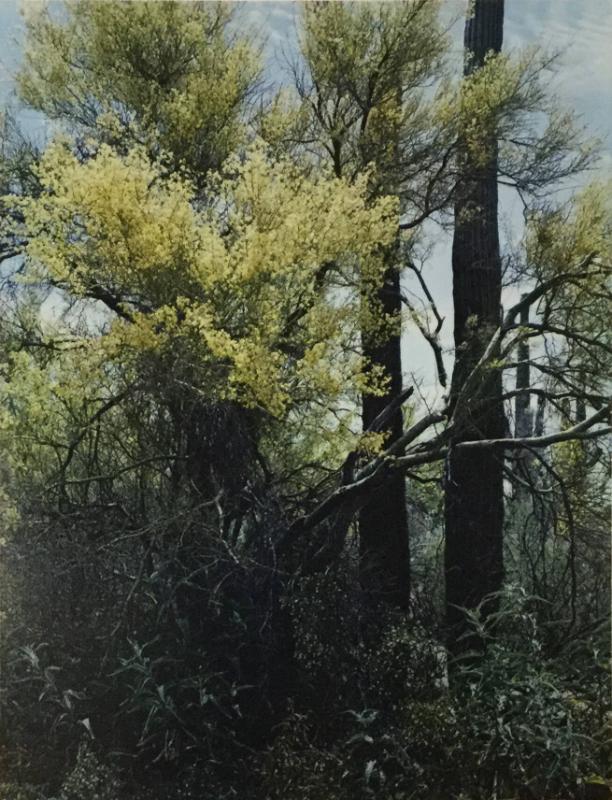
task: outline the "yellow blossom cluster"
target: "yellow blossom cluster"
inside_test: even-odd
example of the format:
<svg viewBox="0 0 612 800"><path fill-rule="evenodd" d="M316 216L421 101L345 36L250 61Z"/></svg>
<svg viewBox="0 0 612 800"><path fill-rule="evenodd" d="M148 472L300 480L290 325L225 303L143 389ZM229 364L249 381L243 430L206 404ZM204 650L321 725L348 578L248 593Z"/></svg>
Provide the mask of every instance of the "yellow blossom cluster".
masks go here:
<svg viewBox="0 0 612 800"><path fill-rule="evenodd" d="M98 342L109 358L124 358L144 352L170 352L183 339L196 356L206 393L213 398L232 398L280 417L291 405L317 391L334 398L359 379L363 366L354 352L360 296L360 274L382 270L381 252L393 239L398 208L393 198L367 200L367 176L351 184L328 175L307 176L288 160L271 160L260 143L225 164L224 175L211 179L215 201L203 206L188 180L166 172L162 161L152 161L144 147L135 147L123 155L102 144L94 157L81 161L63 141L47 149L38 168L43 194L21 201L29 242L27 253L30 272L39 281L43 276L74 298L100 300L118 314Z"/></svg>
<svg viewBox="0 0 612 800"><path fill-rule="evenodd" d="M26 12L27 45L18 81L21 98L53 119L69 117L104 141L146 141L150 149L165 148L175 167L184 167L191 174L200 176L217 167L243 139L244 129L242 110L259 69L257 52L247 39L226 32L233 13L230 3L170 3L67 0L62 15L45 5L28 5Z"/></svg>

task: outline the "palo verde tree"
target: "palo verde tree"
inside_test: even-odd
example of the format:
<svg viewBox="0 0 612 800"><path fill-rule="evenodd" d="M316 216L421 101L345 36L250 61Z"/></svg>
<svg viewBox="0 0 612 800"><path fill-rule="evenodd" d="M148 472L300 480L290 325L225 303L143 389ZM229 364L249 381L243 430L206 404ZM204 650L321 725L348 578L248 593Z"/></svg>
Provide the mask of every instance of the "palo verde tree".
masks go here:
<svg viewBox="0 0 612 800"><path fill-rule="evenodd" d="M238 545L264 565L275 557L269 541L293 506L279 514L276 495L302 495L304 475L319 475L359 445L348 416L324 436L317 432L345 396L360 392L369 383L357 345L362 279L380 270L379 250L388 246L394 234L395 200L382 197L372 201L365 176L352 182L321 172L309 175L291 159L271 160L264 144L247 147L247 111L216 78L238 82L237 97L246 97L240 82L248 59L222 26L227 11L209 5L74 4L57 20L44 13L28 21L30 49L20 81L25 98L63 124L64 136L48 147L34 170L37 192L12 191L4 198L6 238L20 247L24 281L52 290L66 313L41 320L21 352L11 354L5 375L7 424L18 424L11 470L24 491L57 515L85 514L94 519L105 508L108 522L135 536L136 549L118 568L121 575L136 558L139 568L154 573L154 564L197 573L202 593L209 578L202 571L222 546ZM194 646L206 640L201 594L192 589L192 597L180 600L182 632ZM207 535L174 538L160 533L159 520L193 512ZM297 461L294 483L272 483L277 463ZM106 44L119 42L125 61L113 60L114 79L107 84ZM156 54L155 69L148 62L170 26L175 46ZM177 137L174 113L185 112L185 127ZM250 664L236 681L255 685ZM270 447L282 437L289 445L282 454ZM201 135L203 149L183 151ZM108 629L124 630L125 619L117 619ZM254 628L260 638L266 611ZM312 451L323 462L312 469ZM203 125L216 126L217 140ZM34 445L27 431L38 431Z"/></svg>
<svg viewBox="0 0 612 800"><path fill-rule="evenodd" d="M279 511L279 498L295 496L295 483L278 484L277 464L317 453L316 477L360 445L348 421L312 441L321 416L328 419L345 397L357 395L369 382L357 345L362 279L381 270L380 252L393 240L398 207L394 198L370 198L366 176L351 182L322 171L308 172L288 158L272 159L265 144L245 142L216 171L180 161L160 143L166 126L132 107L125 131L120 116L109 137L107 118L76 121L66 112L64 135L48 145L34 170L38 192L9 192L4 198L7 232L20 246L23 281L52 289L64 312L38 321L35 337L7 359L3 392L8 439L13 441L10 471L23 492L55 519L86 519L76 545L82 553L113 530L133 546L112 548L104 566L115 589L117 576L156 575L152 604L137 593L108 608L100 625L124 658L119 632L131 638L131 614L140 609L137 632L162 651L179 647L184 654L179 705L202 708L207 698L196 691L190 671L195 662L214 658L212 640L227 642L227 631L211 632L220 616L207 614L207 599L222 585L229 625L253 627L229 677L227 654L221 650L223 691L228 703L238 685L261 707L252 712L253 729L283 701L283 687L262 662L290 667L291 653L279 657L263 640L280 614L274 587L274 548L286 515L295 515L291 500ZM112 658L90 639L67 647L87 676L96 661ZM161 734L141 741L128 732L124 747L168 760L172 749ZM101 4L96 25L131 36L133 25L123 26L122 4ZM197 739L207 725L206 715L192 710L173 742ZM136 10L153 28L153 43L166 24L166 8L153 4ZM39 22L52 42L74 23L70 17L54 22L44 15ZM174 25L191 30L193 8L177 7ZM78 63L91 60L73 57L69 65L85 83L83 104L95 104ZM116 735L97 714L91 722L109 738ZM85 580L65 581L76 598ZM242 555L224 575L233 546ZM285 453L271 449L283 436L290 445Z"/></svg>
<svg viewBox="0 0 612 800"><path fill-rule="evenodd" d="M438 0L420 0L412 3L392 4L315 3L304 6L300 60L292 67L305 125L300 137L319 158L330 163L337 177L367 174L371 197L389 194L401 198L396 239L384 254L388 265L379 285L372 285L364 275L361 320L361 347L365 362L380 388L362 394L362 425L364 432L385 430L387 444L399 440L403 431L402 403L406 400L401 356L402 316L401 274L409 260L410 238L401 232L416 229L425 219L448 203L448 175L443 167L450 141L436 125L433 104L424 101L423 88L439 75L446 42L438 23ZM359 511L361 583L373 599L380 599L407 609L410 598L410 560L405 477L399 472L390 475Z"/></svg>
<svg viewBox="0 0 612 800"><path fill-rule="evenodd" d="M531 213L520 276L535 283L561 270L561 264L572 262L584 265L585 273L578 286L571 281L537 303L526 304L515 328L519 341L518 352L505 363L517 371L517 387L506 395L521 403L520 414L530 413L529 401L536 398L539 407L533 428L515 436L541 436L543 425L568 429L582 425L591 413L606 415L607 398L606 378L610 370L610 342L605 319L608 313L609 295L606 269L610 237L609 194L606 184L592 184L575 197L573 204L545 205ZM516 468L508 473L517 485L510 511L528 520L513 547L523 552L524 565L535 592L551 598L557 619L564 619L563 636L575 635L585 624L585 616L601 618L602 612L598 605L601 592L580 593L580 585L597 585L606 580L603 555L609 539L600 501L609 457L605 437L596 441L568 442L538 453L528 448L516 458ZM536 318L529 318L529 306L537 310Z"/></svg>
<svg viewBox="0 0 612 800"><path fill-rule="evenodd" d="M66 2L63 16L48 9L33 9L25 14L27 41L23 66L16 79L20 96L29 105L77 134L85 155L87 136L120 148L139 142L154 156L164 151L173 169L185 169L196 183L203 181L208 171L217 169L244 139L249 107L260 69L256 50L247 37L230 32L234 6L224 3L124 3L80 2Z"/></svg>
<svg viewBox="0 0 612 800"><path fill-rule="evenodd" d="M94 156L102 143L125 155L138 145L155 161L163 157L167 172L186 176L203 203L208 172L217 169L245 138L250 98L260 69L256 52L246 38L230 33L233 8L225 4L137 4L67 3L63 14L41 7L26 15L27 42L23 66L16 80L21 99L56 122L71 137L83 163ZM198 494L212 492L202 464L220 436L236 429L243 444L251 440L250 422L234 414L231 405L211 406L196 397L167 393L164 400L182 451L175 479L181 475ZM138 295L124 296L119 284L101 278L98 283L90 282L87 300L111 316L129 316L128 305L145 313L156 306ZM253 448L237 446L235 452L243 454L244 464L235 471L242 473ZM64 287L49 275L46 286L61 291Z"/></svg>
<svg viewBox="0 0 612 800"><path fill-rule="evenodd" d="M306 6L295 104L275 100L253 115L259 72L256 55L223 4L83 2L30 15L20 85L23 99L54 121L55 136L37 152L5 125L1 155L3 257L19 276L5 302L0 391L0 444L3 454L3 524L13 526L1 556L23 613L11 630L0 702L3 736L14 741L15 763L48 783L49 795L90 800L79 782L94 751L134 789L143 782L157 799L205 789L211 797L386 798L391 794L490 797L494 792L572 795L578 777L597 769L591 740L599 666L586 690L554 655L564 644L548 631L592 631L605 601L581 601L588 580L603 586L599 505L579 510L580 497L601 494L610 409L607 391L612 222L608 188L595 186L553 205L551 190L592 158L572 120L544 87L548 61L534 52L490 55L461 79L444 74L439 64L444 48L433 1ZM537 630L543 603L515 592L484 631L494 644L449 687L440 653L444 611L434 603L397 614L409 604L409 577L403 496L406 476L438 491L445 466L462 458L501 464L528 451L532 466L503 473L521 485L536 507L553 502L537 517L537 536L511 565L513 578L532 568L529 589L543 588L548 611L545 637ZM443 321L429 287L426 219L447 221L454 205L473 204L456 222L482 237L489 227L467 168L489 172L495 155L494 183L513 185L525 200L525 231L505 276L514 286L503 314L484 302L499 290L497 271L482 286L466 266L464 292L482 288L482 310L467 309L449 396L439 332ZM402 336L425 335L440 391L399 418L412 386L404 386L399 359L400 304L404 311ZM478 429L474 421L517 399L543 398L546 414L532 430ZM481 575L466 571L466 604L476 605L484 590ZM400 269L410 272L424 301L418 312ZM432 577L426 588L436 598L443 587ZM362 533L362 559L355 558L356 534ZM364 617L378 629L364 636Z"/></svg>

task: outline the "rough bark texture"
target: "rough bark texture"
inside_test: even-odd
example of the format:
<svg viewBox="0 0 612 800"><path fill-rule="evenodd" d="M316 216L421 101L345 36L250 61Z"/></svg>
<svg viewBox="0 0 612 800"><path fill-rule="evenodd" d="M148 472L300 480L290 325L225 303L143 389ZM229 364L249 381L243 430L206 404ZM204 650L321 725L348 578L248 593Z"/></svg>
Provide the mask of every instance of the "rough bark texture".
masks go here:
<svg viewBox="0 0 612 800"><path fill-rule="evenodd" d="M360 547L360 580L363 589L374 603L381 601L404 610L409 607L411 586L409 533L405 476L399 471L391 473L384 484L362 508L359 517ZM382 368L389 379L388 391L381 397L364 394L362 398L362 430L369 429L373 421L402 392L401 329L382 342L370 338L365 331L362 335L363 354L369 363ZM385 316L401 317L400 272L397 267L398 247L392 247L388 253L388 266L377 299ZM395 441L403 433L403 413L400 407L385 426L389 433L388 443ZM402 91L398 85L397 92L398 107L402 106ZM393 190L393 181L382 189L390 194ZM396 160L400 158L397 139L394 143ZM368 163L372 157L363 153L364 163Z"/></svg>
<svg viewBox="0 0 612 800"><path fill-rule="evenodd" d="M464 628L464 617L459 607L474 608L489 594L501 588L503 577L502 529L503 525L503 476L501 455L493 450L475 451L451 448L446 470L445 501L446 540L445 545L446 606L451 649L462 649L458 639ZM455 315L454 332L456 355L451 392L455 395L483 351L490 334L499 325L501 293L501 264L498 226L497 143L493 140L488 143L489 157L485 165L475 165L464 150L461 166L462 172L455 205L455 225L452 254L454 311ZM465 27L465 75L481 67L488 51L499 52L502 44L504 0L474 0ZM454 443L473 438L502 438L505 433L505 423L501 401L501 374L491 371L479 397L488 401L474 409L466 408L460 419L462 428Z"/></svg>
<svg viewBox="0 0 612 800"><path fill-rule="evenodd" d="M390 476L385 483L362 509L359 516L360 546L360 577L363 589L373 601L381 600L389 604L406 609L410 600L410 561L405 479L399 471ZM389 378L388 390L382 398L364 394L362 401L362 414L363 430L367 429L384 408L402 391L402 375L399 332L381 342L364 334L362 338L364 355L371 364L382 366ZM399 314L401 309L399 272L392 265L386 272L384 285L377 297L386 316ZM401 407L384 428L390 432L389 443L402 435L403 417Z"/></svg>

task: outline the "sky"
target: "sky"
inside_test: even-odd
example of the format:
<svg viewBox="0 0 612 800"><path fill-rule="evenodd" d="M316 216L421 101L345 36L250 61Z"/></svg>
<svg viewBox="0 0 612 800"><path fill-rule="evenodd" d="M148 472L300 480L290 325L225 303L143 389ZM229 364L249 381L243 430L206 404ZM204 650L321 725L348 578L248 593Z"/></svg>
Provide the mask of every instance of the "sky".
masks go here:
<svg viewBox="0 0 612 800"><path fill-rule="evenodd" d="M559 96L580 113L594 133L606 139L608 160L612 160L612 45L612 0L506 0L504 50L535 44L553 49L561 54L558 82ZM247 29L260 31L267 41L266 52L271 75L281 81L281 52L295 46L297 17L300 3L252 0L242 4L240 14ZM12 88L12 75L20 60L22 35L20 8L28 4L28 0L0 0L0 95L6 99ZM453 28L455 51L459 60L461 51L462 18L466 0L445 0L445 13L457 20Z"/></svg>
<svg viewBox="0 0 612 800"><path fill-rule="evenodd" d="M591 133L602 140L602 160L598 168L599 176L612 177L612 0L505 0L504 50L514 50L534 44L559 53L558 71L552 84L561 103L575 110ZM266 42L265 53L269 81L281 83L284 79L282 55L295 49L299 2L247 0L240 9L240 24L253 33L260 33ZM29 0L0 0L0 103L11 97L13 86L12 76L20 61L22 33L20 10ZM447 318L443 330L443 343L450 348L452 333L452 309L449 238L440 231L431 231L437 244L427 268L427 278L441 312ZM431 388L431 360L428 345L416 334L404 338L405 381L422 381L425 389ZM466 0L444 0L444 13L449 20L455 20L452 28L453 54L459 71L462 57L462 34ZM502 199L503 224L516 230L520 218L518 202L506 194ZM21 110L20 119L29 132L45 138L45 122L31 111Z"/></svg>

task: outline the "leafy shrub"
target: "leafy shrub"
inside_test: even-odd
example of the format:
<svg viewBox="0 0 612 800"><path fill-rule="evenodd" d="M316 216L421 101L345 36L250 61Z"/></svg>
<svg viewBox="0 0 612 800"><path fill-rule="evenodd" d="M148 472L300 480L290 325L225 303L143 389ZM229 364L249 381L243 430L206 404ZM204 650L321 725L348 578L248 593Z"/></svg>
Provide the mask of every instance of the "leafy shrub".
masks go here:
<svg viewBox="0 0 612 800"><path fill-rule="evenodd" d="M455 666L454 688L457 699L457 738L452 752L465 786L477 787L478 797L487 798L494 792L520 790L525 797L575 797L585 776L607 769L602 757L605 734L601 723L605 718L609 694L601 691L602 670L604 666L595 659L583 658L580 687L575 687L572 661L559 655L553 660L547 656L544 646L544 633L538 623L537 604L541 601L528 595L518 587L510 587L501 598L501 610L484 621L480 619L478 610L469 614L472 631L485 646L484 655L477 659L466 653Z"/></svg>
<svg viewBox="0 0 612 800"><path fill-rule="evenodd" d="M0 783L0 800L45 800L41 793L39 788L28 784Z"/></svg>
<svg viewBox="0 0 612 800"><path fill-rule="evenodd" d="M121 796L121 787L118 779L109 767L101 763L89 745L85 741L79 748L75 764L63 784L58 800L118 800Z"/></svg>
<svg viewBox="0 0 612 800"><path fill-rule="evenodd" d="M27 782L40 782L56 800L120 800L119 779L148 800L223 800L238 796L243 800L448 800L461 797L488 800L493 796L580 799L586 786L603 786L610 754L608 679L600 654L577 636L561 652L549 652L550 641L538 600L515 588L500 599L500 611L483 622L477 611L469 615L474 637L484 645L484 653L452 663L448 686L446 652L430 622L367 605L359 591L354 557L348 552L332 571L285 581L269 567L217 548L210 530L203 548L200 527L183 525L180 555L172 550L177 537L169 524L156 541L156 557L133 578L96 597L84 611L77 629L54 623L53 616L68 620L69 591L50 602L32 583L24 604L32 613L5 638L3 683L0 694L4 741L10 743L13 775ZM114 558L91 551L87 568L112 573L123 563L132 570L137 556L116 549ZM80 563L61 551L54 569L80 569ZM39 800L35 790L24 785L17 800Z"/></svg>
<svg viewBox="0 0 612 800"><path fill-rule="evenodd" d="M295 714L282 728L264 766L264 782L270 797L285 800L348 800L352 798L423 798L487 800L495 796L545 799L589 796L594 785L604 786L609 760L610 727L605 665L594 660L583 646L580 685L575 684L576 652L570 657L547 658L536 611L537 600L515 587L500 598L500 611L483 622L478 611L469 614L473 639L485 644L484 654L468 653L451 665L450 690L431 668L435 647L412 625L400 637L397 626L391 623L373 651L359 651L363 661L360 669L373 672L378 663L380 687L393 687L393 692L377 691L376 680L371 681L369 697L378 704L358 710L339 706L349 697L340 695L325 721L313 713ZM395 670L402 660L407 671L403 673L412 683L399 690ZM341 687L330 673L329 682L338 691Z"/></svg>

